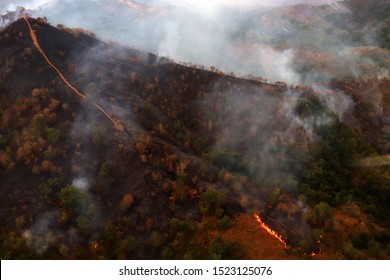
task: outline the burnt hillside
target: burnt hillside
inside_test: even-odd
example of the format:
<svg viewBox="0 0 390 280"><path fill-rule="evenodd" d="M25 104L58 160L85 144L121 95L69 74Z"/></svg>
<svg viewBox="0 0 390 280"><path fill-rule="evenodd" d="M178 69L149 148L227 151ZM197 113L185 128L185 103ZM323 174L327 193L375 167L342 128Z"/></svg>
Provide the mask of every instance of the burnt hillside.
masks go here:
<svg viewBox="0 0 390 280"><path fill-rule="evenodd" d="M0 111L0 206L2 258L131 258L135 259L172 258L245 258L254 254L237 249L240 244L236 225L252 226L240 214L264 213L263 217L290 244L287 250L270 236L260 236L258 242L280 250L279 258L302 258L305 253L320 252L317 244L318 236L328 234L328 252L334 252L341 242L353 242L360 251L358 257L387 258L386 247L389 239L380 228L387 225L388 197L379 195L387 186L388 174L382 170L362 170L354 164L361 158L383 152L383 124L381 110L364 114L375 102L363 102L370 83L334 81L328 96L348 104L337 112L324 95L309 87L268 84L185 66L112 43L101 42L88 31L48 25L44 19L29 19L42 49L69 82L87 97L82 99L70 89L34 47L26 21L19 19L0 33ZM334 227L331 212L336 212L341 219L355 219L347 216L346 206L364 214L373 233L368 238L380 248L375 254L360 245L359 238L368 231L361 229L334 243L330 237L345 229L338 225ZM275 258L275 255L262 254L253 258ZM381 90L386 81L372 81ZM120 123L124 129L119 131L112 123ZM363 186L374 185L367 194ZM341 98L338 94L341 90L347 92ZM350 253L340 252L348 259ZM353 102L361 107L348 106ZM107 113L98 110L97 105Z"/></svg>

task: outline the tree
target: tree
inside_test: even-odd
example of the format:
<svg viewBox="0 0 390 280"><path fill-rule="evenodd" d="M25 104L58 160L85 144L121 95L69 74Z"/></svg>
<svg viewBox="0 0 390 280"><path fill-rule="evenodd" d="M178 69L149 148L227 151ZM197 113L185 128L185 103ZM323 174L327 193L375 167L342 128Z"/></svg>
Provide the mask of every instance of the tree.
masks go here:
<svg viewBox="0 0 390 280"><path fill-rule="evenodd" d="M212 215L213 214L220 216L223 212L224 211L220 208L225 200L224 196L213 188L209 187L201 196L200 202L200 208L203 213Z"/></svg>
<svg viewBox="0 0 390 280"><path fill-rule="evenodd" d="M241 250L243 249L239 247L238 243L230 241L223 241L220 235L218 235L212 239L210 243L209 252L209 259L220 260L226 259L230 260L237 259L241 259L245 253Z"/></svg>
<svg viewBox="0 0 390 280"><path fill-rule="evenodd" d="M357 193L367 179L362 172L357 169L356 164L357 160L374 153L374 151L368 143L359 135L354 132L351 127L337 120L336 122L318 127L317 132L320 140L310 146L307 160L304 164L299 179L301 191L303 191L311 202L317 203L322 201L327 203L332 206L337 206L350 196ZM355 180L358 178L362 180Z"/></svg>
<svg viewBox="0 0 390 280"><path fill-rule="evenodd" d="M60 191L59 197L64 208L69 209L67 210L77 211L81 210L82 206L83 206L83 202L85 202L85 194L83 193L79 190L73 185L68 185Z"/></svg>
<svg viewBox="0 0 390 280"><path fill-rule="evenodd" d="M309 215L311 222L321 228L329 228L333 226L333 210L328 204L324 202L321 202L315 206L308 215Z"/></svg>
<svg viewBox="0 0 390 280"><path fill-rule="evenodd" d="M157 56L156 55L152 53L148 53L148 63L151 64L155 64L157 60Z"/></svg>
<svg viewBox="0 0 390 280"><path fill-rule="evenodd" d="M91 226L90 221L86 216L82 215L78 217L76 221L77 225L77 226L81 232L82 233L86 235L88 235L91 229Z"/></svg>

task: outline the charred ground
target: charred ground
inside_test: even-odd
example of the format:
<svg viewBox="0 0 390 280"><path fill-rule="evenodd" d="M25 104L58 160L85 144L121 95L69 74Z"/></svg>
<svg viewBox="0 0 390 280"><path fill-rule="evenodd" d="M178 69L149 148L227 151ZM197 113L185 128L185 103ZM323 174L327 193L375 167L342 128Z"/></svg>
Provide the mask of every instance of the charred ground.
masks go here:
<svg viewBox="0 0 390 280"><path fill-rule="evenodd" d="M88 96L89 100L81 100L66 86L33 46L26 22L21 18L0 33L0 88L1 100L0 161L1 167L0 182L1 258L132 258L136 259L171 258L207 259L244 258L301 258L313 251L320 252L317 241L322 241L320 258L389 258L388 186L389 176L388 164L371 167L364 166L359 160L388 152L389 80L378 80L333 80L328 88L342 91L355 103L343 115L343 119L328 108L312 88L304 86L290 87L237 78L213 71L185 66L112 43L101 42L88 31L49 26L43 19L30 19L42 49L73 85ZM270 236L256 234L261 231L252 216L253 211L258 213L287 240L290 248L286 249ZM99 104L125 127L127 136L115 129L105 116L92 106L91 101ZM301 121L301 125L291 122L295 118Z"/></svg>

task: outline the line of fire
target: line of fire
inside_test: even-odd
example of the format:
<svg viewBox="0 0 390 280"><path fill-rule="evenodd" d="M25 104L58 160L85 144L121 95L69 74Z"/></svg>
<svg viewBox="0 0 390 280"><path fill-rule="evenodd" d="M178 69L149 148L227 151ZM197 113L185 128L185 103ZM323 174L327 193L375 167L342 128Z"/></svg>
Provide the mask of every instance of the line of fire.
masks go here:
<svg viewBox="0 0 390 280"><path fill-rule="evenodd" d="M286 225L279 221L270 217L263 212L259 214L254 213L253 215L255 219L259 224L261 229L265 230L266 232L281 243L282 243L285 249L295 249L290 247L288 244L287 238L286 238L270 227L271 223L279 223L280 227L284 227L290 236L294 236L298 237L302 240L302 236L299 235L292 229ZM309 250L302 253L305 255L315 256L321 253L321 249L320 246L322 235L320 235L318 240L312 242L309 247ZM263 218L260 216L262 214Z"/></svg>

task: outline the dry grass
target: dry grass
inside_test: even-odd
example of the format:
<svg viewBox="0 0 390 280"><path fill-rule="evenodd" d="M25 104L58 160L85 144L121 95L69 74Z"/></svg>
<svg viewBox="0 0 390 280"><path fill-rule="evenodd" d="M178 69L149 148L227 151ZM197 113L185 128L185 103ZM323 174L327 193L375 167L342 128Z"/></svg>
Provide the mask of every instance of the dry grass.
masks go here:
<svg viewBox="0 0 390 280"><path fill-rule="evenodd" d="M260 228L259 223L255 220L251 214L242 214L234 219L234 225L222 235L223 239L226 240L238 242L246 253L246 259L255 260L260 259L273 260L296 259L296 256L288 254L282 243L267 233L264 229Z"/></svg>

